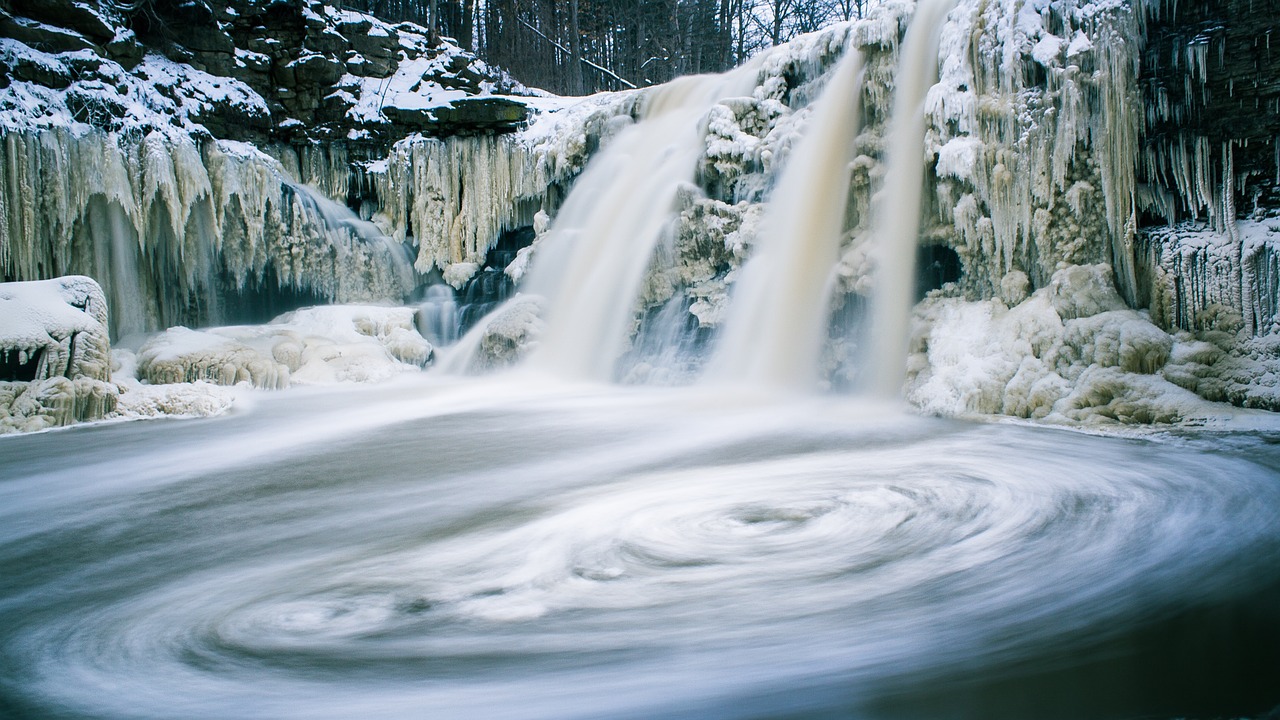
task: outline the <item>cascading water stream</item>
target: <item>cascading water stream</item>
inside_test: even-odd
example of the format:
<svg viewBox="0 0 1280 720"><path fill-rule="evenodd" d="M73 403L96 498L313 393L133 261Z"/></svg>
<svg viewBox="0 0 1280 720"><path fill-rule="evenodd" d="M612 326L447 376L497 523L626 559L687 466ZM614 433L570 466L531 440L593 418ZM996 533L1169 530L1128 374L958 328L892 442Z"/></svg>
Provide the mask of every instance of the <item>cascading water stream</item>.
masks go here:
<svg viewBox="0 0 1280 720"><path fill-rule="evenodd" d="M925 130L924 100L936 77L939 38L943 24L955 0L920 0L907 32L897 75L892 127L887 152L888 166L876 209L876 252L875 289L871 303L869 342L864 343L864 389L872 395L890 399L899 395L905 375L910 317L914 298L914 275L924 169L922 153Z"/></svg>
<svg viewBox="0 0 1280 720"><path fill-rule="evenodd" d="M537 257L524 290L545 298L547 327L527 365L541 371L577 379L609 380L630 323L638 290L655 247L671 221L671 209L680 184L690 182L703 149L702 117L720 99L748 94L757 72L751 63L725 75L682 78L655 89L644 119L618 133L592 162L575 185ZM738 285L722 338L704 376L706 381L803 389L813 386L827 327L832 270L838 259L848 198L849 167L861 120L863 57L851 49L833 70L804 134L781 176L766 213L764 239ZM871 353L866 357L874 395L896 395L903 375L923 172L923 101L936 73L938 36L953 0L922 0L904 43L894 110L895 119L876 233L880 249ZM465 371L479 346L483 328L476 328L442 364L447 371Z"/></svg>
<svg viewBox="0 0 1280 720"><path fill-rule="evenodd" d="M703 152L704 116L718 100L749 94L756 81L757 65L751 62L727 74L684 77L655 89L642 120L618 134L584 172L558 215L528 281L528 290L547 298L547 329L528 364L538 370L577 379L609 380L613 374L614 364L629 326L638 289L656 246L668 224L679 186L692 181L698 159Z"/></svg>
<svg viewBox="0 0 1280 720"><path fill-rule="evenodd" d="M346 206L330 198L311 186L295 183L287 183L302 201L302 206L313 214L323 232L336 235L333 245L340 248L350 245L342 240L342 234L348 235L351 242L362 244L370 249L371 253L385 255L388 264L403 287L408 290L414 286L415 273L411 256L408 250L378 229L373 223L362 219Z"/></svg>
<svg viewBox="0 0 1280 720"><path fill-rule="evenodd" d="M137 234L125 211L119 204L100 198L93 198L86 209L84 223L93 242L92 247L91 271L98 279L109 298L111 328L115 341L147 331L146 302L143 293L143 284L140 270L140 253Z"/></svg>
<svg viewBox="0 0 1280 720"><path fill-rule="evenodd" d="M805 388L813 384L821 345L825 336L830 272L837 261L848 196L849 167L860 122L863 54L851 48L836 67L816 104L804 134L782 174L767 210L764 237L757 253L744 269L723 335L706 375L708 381Z"/></svg>

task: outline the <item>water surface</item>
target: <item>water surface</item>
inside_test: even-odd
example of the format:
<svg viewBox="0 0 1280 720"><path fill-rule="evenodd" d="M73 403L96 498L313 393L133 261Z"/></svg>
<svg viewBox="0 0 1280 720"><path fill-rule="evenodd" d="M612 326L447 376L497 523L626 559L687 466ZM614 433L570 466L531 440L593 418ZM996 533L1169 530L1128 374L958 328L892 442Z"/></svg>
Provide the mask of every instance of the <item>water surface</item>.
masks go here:
<svg viewBox="0 0 1280 720"><path fill-rule="evenodd" d="M102 425L0 439L0 716L20 718L602 718L705 717L1020 718L1218 717L1262 714L1280 704L1280 449L1268 435L1195 433L1124 439L1012 424L982 424L914 417L846 398L791 398L713 391L546 385L525 378L458 381L425 376L378 387L258 395L255 405L223 418Z"/></svg>

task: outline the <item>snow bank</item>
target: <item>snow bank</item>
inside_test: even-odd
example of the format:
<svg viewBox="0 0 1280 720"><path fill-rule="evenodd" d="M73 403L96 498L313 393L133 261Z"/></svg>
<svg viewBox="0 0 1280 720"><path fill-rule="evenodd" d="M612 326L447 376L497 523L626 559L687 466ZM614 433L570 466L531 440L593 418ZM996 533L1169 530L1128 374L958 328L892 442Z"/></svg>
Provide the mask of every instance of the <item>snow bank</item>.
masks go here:
<svg viewBox="0 0 1280 720"><path fill-rule="evenodd" d="M432 361L433 347L415 331L413 308L351 305L313 307L284 314L266 325L221 327L202 330L174 327L153 337L137 352L137 376L153 385L203 381L219 385L249 384L258 388L279 389L295 384L331 384L341 382L379 382L406 371L418 370Z"/></svg>

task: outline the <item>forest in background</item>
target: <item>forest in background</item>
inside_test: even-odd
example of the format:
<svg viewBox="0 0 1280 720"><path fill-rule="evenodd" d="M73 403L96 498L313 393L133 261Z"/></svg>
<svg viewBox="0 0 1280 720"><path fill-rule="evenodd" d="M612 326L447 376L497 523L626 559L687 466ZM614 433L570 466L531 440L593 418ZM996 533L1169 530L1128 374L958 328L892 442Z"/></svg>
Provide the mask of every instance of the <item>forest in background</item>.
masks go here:
<svg viewBox="0 0 1280 720"><path fill-rule="evenodd" d="M344 0L341 5L391 21L413 21L454 39L489 62L505 68L524 84L560 94L576 95L657 84L685 74L725 71L758 51L834 22L861 17L876 0Z"/></svg>

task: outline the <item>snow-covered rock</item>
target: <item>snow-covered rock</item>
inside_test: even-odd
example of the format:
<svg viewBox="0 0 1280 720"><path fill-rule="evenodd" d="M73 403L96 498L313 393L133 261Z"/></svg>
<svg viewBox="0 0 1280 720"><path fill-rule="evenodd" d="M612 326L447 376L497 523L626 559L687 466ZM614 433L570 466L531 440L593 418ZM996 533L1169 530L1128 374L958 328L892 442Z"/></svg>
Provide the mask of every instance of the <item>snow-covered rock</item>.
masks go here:
<svg viewBox="0 0 1280 720"><path fill-rule="evenodd" d="M51 280L0 284L0 371L0 432L36 430L99 418L114 410L118 391L111 383L110 350L107 328L107 306L101 289L90 277L70 276Z"/></svg>

